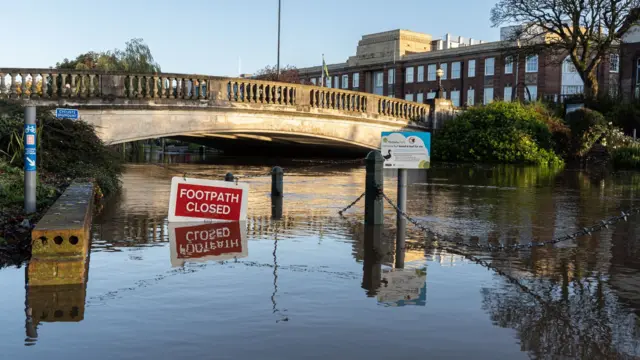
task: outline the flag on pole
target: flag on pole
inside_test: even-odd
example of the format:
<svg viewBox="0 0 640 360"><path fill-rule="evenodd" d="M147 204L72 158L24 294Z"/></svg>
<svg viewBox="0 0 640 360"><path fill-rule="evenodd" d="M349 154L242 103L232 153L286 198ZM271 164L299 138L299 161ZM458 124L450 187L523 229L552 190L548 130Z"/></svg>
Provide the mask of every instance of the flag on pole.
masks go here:
<svg viewBox="0 0 640 360"><path fill-rule="evenodd" d="M329 82L331 78L330 77L326 63L324 58L324 54L323 53L322 60L322 86L324 86L325 78L326 77Z"/></svg>

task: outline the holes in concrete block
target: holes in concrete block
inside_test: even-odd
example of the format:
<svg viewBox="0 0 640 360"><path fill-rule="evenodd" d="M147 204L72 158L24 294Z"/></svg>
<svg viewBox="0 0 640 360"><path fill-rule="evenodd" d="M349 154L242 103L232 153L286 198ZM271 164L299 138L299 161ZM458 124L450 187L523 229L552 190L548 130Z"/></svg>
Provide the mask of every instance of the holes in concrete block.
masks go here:
<svg viewBox="0 0 640 360"><path fill-rule="evenodd" d="M47 237L43 236L38 239L42 242L43 247L44 246L46 246L48 242L48 241Z"/></svg>
<svg viewBox="0 0 640 360"><path fill-rule="evenodd" d="M60 236L56 236L54 239L55 244L60 245L62 244L63 240L64 239Z"/></svg>
<svg viewBox="0 0 640 360"><path fill-rule="evenodd" d="M64 312L61 310L56 310L54 313L54 318L60 318L64 316Z"/></svg>
<svg viewBox="0 0 640 360"><path fill-rule="evenodd" d="M73 245L77 245L79 241L78 237L74 236L72 236L69 238L69 242Z"/></svg>

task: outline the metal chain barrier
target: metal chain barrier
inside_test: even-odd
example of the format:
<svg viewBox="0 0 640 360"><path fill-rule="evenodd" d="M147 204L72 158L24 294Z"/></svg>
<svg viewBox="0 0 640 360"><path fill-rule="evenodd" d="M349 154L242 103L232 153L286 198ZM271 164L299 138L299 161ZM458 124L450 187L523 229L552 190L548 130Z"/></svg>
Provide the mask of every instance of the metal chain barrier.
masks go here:
<svg viewBox="0 0 640 360"><path fill-rule="evenodd" d="M622 212L620 216L616 216L602 220L598 223L575 232L551 240L538 242L530 242L526 244L499 245L466 243L462 240L457 241L445 239L445 236L441 235L430 229L424 224L411 217L405 212L399 209L397 205L382 191L380 193L389 204L394 208L397 213L401 215L419 229L427 234L432 236L434 243L439 240L463 247L477 248L490 251L516 250L529 249L536 247L543 247L549 245L556 244L564 241L573 240L581 236L588 235L606 228L623 220L627 221L629 216L635 214L640 213L640 208L633 208Z"/></svg>
<svg viewBox="0 0 640 360"><path fill-rule="evenodd" d="M352 207L356 205L366 194L366 192L363 192L360 196L347 206L338 212L339 216L343 216L343 213L347 211Z"/></svg>

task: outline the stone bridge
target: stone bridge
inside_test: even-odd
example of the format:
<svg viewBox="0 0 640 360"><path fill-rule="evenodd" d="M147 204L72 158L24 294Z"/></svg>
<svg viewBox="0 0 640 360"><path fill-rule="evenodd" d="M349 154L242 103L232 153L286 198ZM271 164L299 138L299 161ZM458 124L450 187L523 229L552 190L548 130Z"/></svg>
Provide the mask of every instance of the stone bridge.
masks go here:
<svg viewBox="0 0 640 360"><path fill-rule="evenodd" d="M56 107L79 108L81 119L95 126L100 136L106 144L116 144L153 138L170 137L174 138L189 137L191 141L203 143L222 149L245 149L252 151L278 146L289 150L293 147L311 146L347 150L365 151L379 147L380 132L403 129L423 131L428 129L431 106L377 95L330 88L248 79L164 73L142 74L94 71L74 71L51 69L30 69L0 68L0 98L32 104L51 111Z"/></svg>

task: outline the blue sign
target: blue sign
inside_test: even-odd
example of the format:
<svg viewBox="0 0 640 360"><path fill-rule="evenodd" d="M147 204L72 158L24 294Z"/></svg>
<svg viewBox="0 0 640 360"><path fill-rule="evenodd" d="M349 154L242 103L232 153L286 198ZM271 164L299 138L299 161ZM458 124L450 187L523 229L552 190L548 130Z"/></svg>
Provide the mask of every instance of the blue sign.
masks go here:
<svg viewBox="0 0 640 360"><path fill-rule="evenodd" d="M381 147L381 151L384 161L384 168L401 169L428 169L430 166L431 140L431 134L428 132L382 132Z"/></svg>
<svg viewBox="0 0 640 360"><path fill-rule="evenodd" d="M27 172L32 171L36 171L36 143L37 139L36 134L36 125L32 124L25 124L24 131L24 171Z"/></svg>
<svg viewBox="0 0 640 360"><path fill-rule="evenodd" d="M56 118L61 119L65 119L78 120L79 118L79 112L77 109L73 109L57 108L56 111Z"/></svg>

